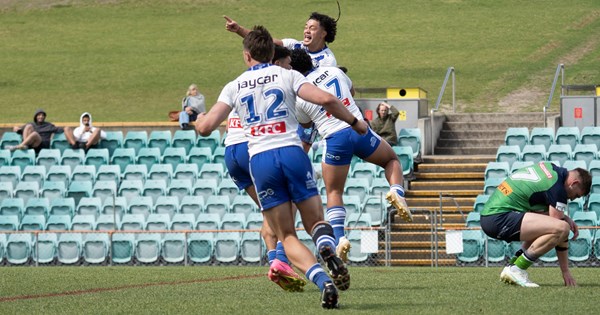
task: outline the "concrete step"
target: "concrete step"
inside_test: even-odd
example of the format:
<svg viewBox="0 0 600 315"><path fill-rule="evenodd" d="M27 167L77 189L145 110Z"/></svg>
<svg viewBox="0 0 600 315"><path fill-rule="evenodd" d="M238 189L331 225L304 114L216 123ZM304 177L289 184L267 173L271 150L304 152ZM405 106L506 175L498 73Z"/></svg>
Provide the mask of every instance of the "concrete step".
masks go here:
<svg viewBox="0 0 600 315"><path fill-rule="evenodd" d="M454 180L462 179L471 180L475 179L484 180L484 172L466 172L444 173L422 173L418 172L420 173L415 173L416 180L439 180L443 179Z"/></svg>
<svg viewBox="0 0 600 315"><path fill-rule="evenodd" d="M470 155L462 156L458 157L453 155L444 155L436 153L436 155L425 155L422 157L423 163L419 165L419 168L424 165L431 164L462 164L483 163L487 164L489 162L495 160L495 151L494 154L480 155Z"/></svg>
<svg viewBox="0 0 600 315"><path fill-rule="evenodd" d="M495 155L497 151L499 146L483 146L479 147L435 147L435 154L452 155L458 156L461 155Z"/></svg>
<svg viewBox="0 0 600 315"><path fill-rule="evenodd" d="M444 190L412 190L406 191L405 198L406 196L407 201L419 200L423 197L439 197L439 193L441 192L445 195L450 195L456 197L467 197L476 196L482 192L483 188L482 186L481 189L467 190L448 190L450 189Z"/></svg>
<svg viewBox="0 0 600 315"><path fill-rule="evenodd" d="M447 163L450 161L444 161L443 164L440 160L440 162L428 164L428 163L419 164L418 169L419 174L428 173L446 173L469 172L484 172L486 167L489 162L479 163Z"/></svg>
<svg viewBox="0 0 600 315"><path fill-rule="evenodd" d="M485 129L483 130L441 130L439 138L444 139L475 139L479 138L486 139L500 139L504 142L504 136L505 130L495 130Z"/></svg>
<svg viewBox="0 0 600 315"><path fill-rule="evenodd" d="M538 123L543 125L543 112L530 112L528 113L520 113L516 114L504 113L450 113L445 115L447 120L451 122L471 122L473 121L490 123L505 122L513 122L517 123L526 122L531 122Z"/></svg>
<svg viewBox="0 0 600 315"><path fill-rule="evenodd" d="M475 147L479 148L486 147L494 147L497 149L501 145L505 143L504 139L483 138L467 139L459 138L461 139L445 139L441 138L437 140L436 148L436 152L443 148L466 148Z"/></svg>
<svg viewBox="0 0 600 315"><path fill-rule="evenodd" d="M456 190L483 190L484 182L483 180L467 180L461 181L457 180L453 181L434 181L418 181L410 183L410 191L429 190L437 191Z"/></svg>

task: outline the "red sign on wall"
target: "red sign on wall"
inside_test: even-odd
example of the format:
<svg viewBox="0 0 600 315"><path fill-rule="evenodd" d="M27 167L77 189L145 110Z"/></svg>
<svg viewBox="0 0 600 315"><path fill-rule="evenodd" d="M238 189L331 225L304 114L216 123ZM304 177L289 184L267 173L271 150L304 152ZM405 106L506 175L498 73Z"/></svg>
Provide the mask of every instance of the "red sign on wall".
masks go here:
<svg viewBox="0 0 600 315"><path fill-rule="evenodd" d="M581 107L578 107L574 108L574 118L577 119L581 119L582 117L582 109Z"/></svg>
<svg viewBox="0 0 600 315"><path fill-rule="evenodd" d="M370 121L373 120L373 110L365 110L365 118Z"/></svg>

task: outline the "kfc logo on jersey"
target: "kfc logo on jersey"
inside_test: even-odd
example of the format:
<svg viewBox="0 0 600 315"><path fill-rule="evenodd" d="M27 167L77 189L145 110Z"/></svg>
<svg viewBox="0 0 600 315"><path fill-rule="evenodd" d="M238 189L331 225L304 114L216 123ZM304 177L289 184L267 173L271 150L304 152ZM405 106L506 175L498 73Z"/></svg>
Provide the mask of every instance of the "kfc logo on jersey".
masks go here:
<svg viewBox="0 0 600 315"><path fill-rule="evenodd" d="M253 136L258 136L270 134L278 134L285 133L286 131L286 126L285 122L276 122L276 123L260 125L251 127L250 130L250 134Z"/></svg>
<svg viewBox="0 0 600 315"><path fill-rule="evenodd" d="M345 98L341 100L344 106L347 107L351 105L351 104L348 98ZM332 115L328 112L327 111L326 116L329 118L331 118Z"/></svg>
<svg viewBox="0 0 600 315"><path fill-rule="evenodd" d="M242 126L239 118L235 117L234 118L230 118L228 121L228 128L242 128Z"/></svg>

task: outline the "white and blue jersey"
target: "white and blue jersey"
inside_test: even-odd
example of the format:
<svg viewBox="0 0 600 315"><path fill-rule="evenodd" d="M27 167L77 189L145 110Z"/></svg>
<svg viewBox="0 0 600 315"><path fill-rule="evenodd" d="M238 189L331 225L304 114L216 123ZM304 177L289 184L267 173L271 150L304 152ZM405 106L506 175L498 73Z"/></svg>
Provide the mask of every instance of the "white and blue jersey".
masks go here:
<svg viewBox="0 0 600 315"><path fill-rule="evenodd" d="M300 41L293 39L287 38L282 40L283 46L291 50L298 48L304 49L309 55L313 61L313 65L316 67L323 66L327 66L336 67L337 63L336 59L332 51L326 46L319 51L313 52L309 51L307 47Z"/></svg>
<svg viewBox="0 0 600 315"><path fill-rule="evenodd" d="M300 73L269 64L259 64L250 68L236 79L225 86L217 100L226 104L239 114L240 123L248 140L248 150L250 158L250 172L262 208L266 210L288 201L299 202L318 194L312 165L303 150L297 134L298 122L295 117L296 95L300 87L309 82Z"/></svg>
<svg viewBox="0 0 600 315"><path fill-rule="evenodd" d="M225 152L224 156L225 164L228 170L229 175L240 190L245 189L252 185L253 185L249 168L249 164L248 141L245 136L244 131L241 125L239 117L235 111L231 111L227 121L227 136L225 140Z"/></svg>
<svg viewBox="0 0 600 315"><path fill-rule="evenodd" d="M350 163L353 153L364 159L374 152L381 140L379 136L370 130L364 135L360 135L354 132L348 124L334 117L330 114L321 106L307 102L298 97L296 116L299 122L306 123L313 121L317 130L325 141L325 145L323 155L323 159L327 164L338 165L345 165ZM363 117L351 94L352 80L337 67L320 67L315 69L307 75L307 79L313 84L337 97L357 119L363 120Z"/></svg>

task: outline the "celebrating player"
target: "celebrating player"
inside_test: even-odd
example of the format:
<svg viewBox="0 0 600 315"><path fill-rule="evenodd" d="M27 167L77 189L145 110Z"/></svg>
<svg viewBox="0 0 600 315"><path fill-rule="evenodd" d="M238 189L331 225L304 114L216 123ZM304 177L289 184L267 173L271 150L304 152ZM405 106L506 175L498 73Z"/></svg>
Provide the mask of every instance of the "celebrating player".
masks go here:
<svg viewBox="0 0 600 315"><path fill-rule="evenodd" d="M334 283L341 289L348 289L350 281L349 272L342 260L336 256L333 231L330 224L323 220L321 200L317 190L312 164L302 149L296 131L298 123L294 116L296 95L314 103L323 105L332 115L353 126L354 130L362 134L366 133L368 129L367 124L355 118L336 97L319 89L308 82L300 73L275 66L269 63L273 55L273 39L263 26L256 26L243 40L243 58L249 69L225 86L218 99L211 109L196 125L196 130L203 135L207 135L218 127L234 108L240 116L240 122L248 139L251 175L263 213L269 225L283 243L289 258L296 267L306 274L307 278L317 285L322 293L322 307L335 309L338 305L338 292ZM301 214L304 227L312 236L320 255L326 263L334 282L323 270L310 250L299 241L295 232L292 207L292 201L296 204Z"/></svg>

